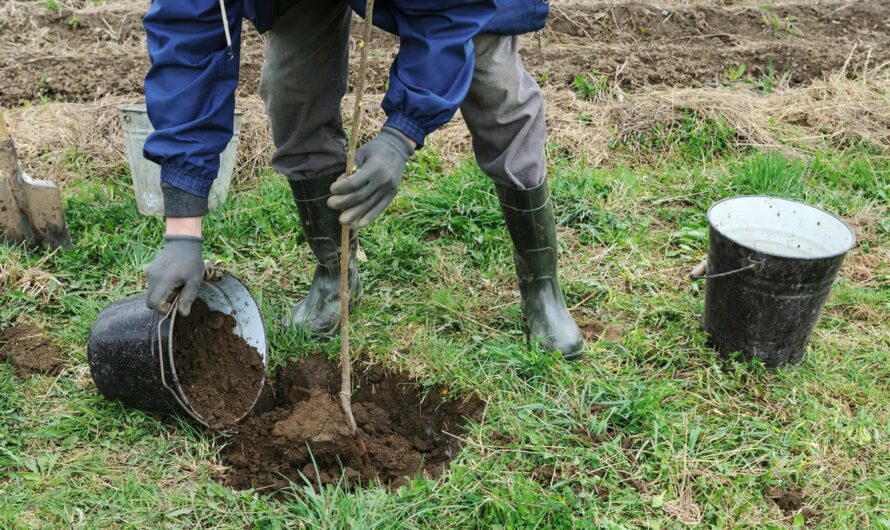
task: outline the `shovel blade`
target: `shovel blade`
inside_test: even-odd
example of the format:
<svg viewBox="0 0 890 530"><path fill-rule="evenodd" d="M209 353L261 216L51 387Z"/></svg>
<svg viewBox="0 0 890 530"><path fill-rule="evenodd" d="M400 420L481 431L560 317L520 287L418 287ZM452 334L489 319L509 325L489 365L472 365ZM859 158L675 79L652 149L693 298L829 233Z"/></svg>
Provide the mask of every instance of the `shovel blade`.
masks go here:
<svg viewBox="0 0 890 530"><path fill-rule="evenodd" d="M25 196L25 201L28 206L27 213L33 233L33 238L39 241L45 242L54 248L58 247L71 248L71 241L62 207L61 198L58 188L51 182L43 180L33 179L22 171L20 175L22 184L21 191Z"/></svg>
<svg viewBox="0 0 890 530"><path fill-rule="evenodd" d="M58 188L51 182L32 178L20 170L13 143L11 139L0 141L0 238L19 243L28 241L35 242L45 242L54 247L71 248L71 241L61 204L61 199Z"/></svg>
<svg viewBox="0 0 890 530"><path fill-rule="evenodd" d="M0 235L2 238L12 242L22 242L32 239L33 235L33 231L28 217L26 216L17 199L12 182L0 174Z"/></svg>

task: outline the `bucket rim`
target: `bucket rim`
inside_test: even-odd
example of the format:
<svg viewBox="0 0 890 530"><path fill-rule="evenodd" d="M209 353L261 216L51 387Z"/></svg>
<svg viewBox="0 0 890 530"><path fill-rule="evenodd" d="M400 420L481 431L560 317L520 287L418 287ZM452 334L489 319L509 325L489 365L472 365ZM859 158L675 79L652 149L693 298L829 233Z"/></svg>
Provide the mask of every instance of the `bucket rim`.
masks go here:
<svg viewBox="0 0 890 530"><path fill-rule="evenodd" d="M116 109L121 112L130 112L147 113L147 107L146 103L142 102L143 103L125 103L116 105ZM236 107L233 113L237 116L243 116L244 110Z"/></svg>
<svg viewBox="0 0 890 530"><path fill-rule="evenodd" d="M760 254L771 258L788 259L812 262L831 259L846 255L855 247L858 241L855 232L844 220L834 213L796 199L762 194L742 195L724 198L713 203L706 212L706 218L710 229L715 230L725 238L740 246L750 249ZM718 228L712 220L712 212L717 206L730 201L741 199L751 199L759 198L789 202L811 209L816 210L837 220L849 233L851 237L849 245L841 251L815 257L782 255L774 252L759 250L728 235L725 231Z"/></svg>

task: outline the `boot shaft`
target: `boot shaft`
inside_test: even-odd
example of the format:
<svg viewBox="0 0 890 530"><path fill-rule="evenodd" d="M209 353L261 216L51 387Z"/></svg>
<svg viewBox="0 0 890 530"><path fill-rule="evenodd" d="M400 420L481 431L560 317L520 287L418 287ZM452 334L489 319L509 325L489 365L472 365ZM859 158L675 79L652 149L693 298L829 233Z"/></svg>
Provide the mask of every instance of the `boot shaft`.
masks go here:
<svg viewBox="0 0 890 530"><path fill-rule="evenodd" d="M557 261L558 249L554 214L548 185L546 181L537 187L526 191L497 186L497 192L514 248L514 255L520 292L522 297L522 310L531 335L550 351L559 350L565 359L573 360L581 358L584 347L583 337L565 304L559 283Z"/></svg>
<svg viewBox="0 0 890 530"><path fill-rule="evenodd" d="M555 222L549 188L546 181L536 188L525 190L495 186L514 249L514 258L521 290L529 282L541 279L557 279L557 257L558 251Z"/></svg>
<svg viewBox="0 0 890 530"><path fill-rule="evenodd" d="M321 266L338 269L341 237L341 225L339 221L340 211L327 206L327 200L331 195L330 186L343 172L339 170L328 175L311 179L295 181L289 181L297 208L303 231L309 245ZM350 261L353 262L357 243L356 230L351 230L350 235Z"/></svg>

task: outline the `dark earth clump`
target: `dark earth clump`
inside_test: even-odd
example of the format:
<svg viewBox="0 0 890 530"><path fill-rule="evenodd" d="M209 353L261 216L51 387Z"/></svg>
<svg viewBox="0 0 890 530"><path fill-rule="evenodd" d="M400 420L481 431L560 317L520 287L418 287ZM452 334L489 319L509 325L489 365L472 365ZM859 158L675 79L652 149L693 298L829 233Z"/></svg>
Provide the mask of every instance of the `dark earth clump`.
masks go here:
<svg viewBox="0 0 890 530"><path fill-rule="evenodd" d="M789 514L795 512L801 508L803 500L803 496L800 490L791 488L787 490L777 487L772 487L767 490L766 495L769 499L773 500L776 504L785 514Z"/></svg>
<svg viewBox="0 0 890 530"><path fill-rule="evenodd" d="M232 316L211 310L203 300L195 299L189 316L177 318L174 329L174 353L177 375L184 392L194 408L214 429L229 426L246 413L255 400L264 376L264 366L259 352L235 333L235 320Z"/></svg>
<svg viewBox="0 0 890 530"><path fill-rule="evenodd" d="M49 343L44 335L36 326L29 324L20 324L3 330L0 334L0 362L7 362L11 364L15 375L21 378L37 374L56 375L66 366L56 349Z"/></svg>
<svg viewBox="0 0 890 530"><path fill-rule="evenodd" d="M427 393L413 380L403 375L391 373L376 365L355 376L353 410L367 453L364 458L355 439L350 432L338 400L340 372L336 364L318 356L310 356L281 370L276 378L274 395L261 399L252 416L242 422L222 453L229 470L225 477L226 484L237 489L254 488L268 493L288 486L288 480L304 485L303 474L313 485L338 483L342 478L347 487L366 485L377 480L394 488L405 483L407 477L423 476L433 478L441 474L445 464L454 457L459 449L459 437L468 418L478 418L483 404L477 399L443 401L444 387L431 387Z"/></svg>

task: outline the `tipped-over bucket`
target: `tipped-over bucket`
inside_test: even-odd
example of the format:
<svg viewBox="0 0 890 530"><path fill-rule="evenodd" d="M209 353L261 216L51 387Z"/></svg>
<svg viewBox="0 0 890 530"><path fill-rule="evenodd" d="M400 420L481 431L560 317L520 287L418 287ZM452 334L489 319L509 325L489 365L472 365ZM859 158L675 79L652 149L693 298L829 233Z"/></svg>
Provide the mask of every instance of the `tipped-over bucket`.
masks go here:
<svg viewBox="0 0 890 530"><path fill-rule="evenodd" d="M147 136L154 131L144 104L118 105L127 157L133 182L138 210L144 215L162 216L164 211L163 197L160 185L160 166L153 162L144 158L143 149ZM213 210L224 203L233 174L242 121L242 112L236 110L234 115L233 136L220 156L219 170L209 193L208 209Z"/></svg>
<svg viewBox="0 0 890 530"><path fill-rule="evenodd" d="M798 363L803 359L806 346L846 254L855 245L855 234L845 223L833 215L798 201L764 196L743 196L718 201L707 212L710 229L706 274L697 278L707 280L704 316L704 327L713 346L724 356L740 351L745 358L758 357L769 367Z"/></svg>
<svg viewBox="0 0 890 530"><path fill-rule="evenodd" d="M149 411L166 412L183 412L205 425L205 421L195 409L177 378L172 338L175 321L169 317L147 308L144 295L137 295L112 304L100 313L92 328L87 350L91 375L99 392L108 399L118 400L127 405ZM210 309L232 316L235 322L234 332L257 351L265 368L268 361L267 345L264 323L257 303L247 288L234 276L222 272L203 282L196 296L206 302ZM256 389L256 396L249 408L240 415L239 421L251 411L263 389L265 378L261 378Z"/></svg>

